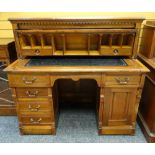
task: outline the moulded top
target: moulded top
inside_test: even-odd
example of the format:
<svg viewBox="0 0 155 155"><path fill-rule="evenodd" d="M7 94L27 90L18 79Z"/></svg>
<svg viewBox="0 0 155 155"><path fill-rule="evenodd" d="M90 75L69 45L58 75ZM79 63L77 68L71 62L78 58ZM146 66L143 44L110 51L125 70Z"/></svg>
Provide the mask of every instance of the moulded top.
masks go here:
<svg viewBox="0 0 155 155"><path fill-rule="evenodd" d="M89 16L91 17L87 16L83 16L77 17L78 16L73 17L69 17L65 16L67 17L60 17L44 18L36 18L38 17L31 18L33 17L29 18L9 18L9 21L19 21L17 20L23 21L21 20L26 21L27 21L31 20L30 21L34 20L36 21L43 20L47 21L45 20L79 20L77 19L81 20L85 20L87 19L92 20L90 19L95 20L143 20L146 18L142 17L122 17L106 16Z"/></svg>
<svg viewBox="0 0 155 155"><path fill-rule="evenodd" d="M55 29L62 28L81 28L79 29L86 28L131 28L140 27L144 19L143 17L119 17L101 16L92 17L62 17L54 18L56 17L48 18L11 18L9 19L12 24L14 24L13 30L14 29L46 29L57 28ZM140 23L138 26L137 23Z"/></svg>

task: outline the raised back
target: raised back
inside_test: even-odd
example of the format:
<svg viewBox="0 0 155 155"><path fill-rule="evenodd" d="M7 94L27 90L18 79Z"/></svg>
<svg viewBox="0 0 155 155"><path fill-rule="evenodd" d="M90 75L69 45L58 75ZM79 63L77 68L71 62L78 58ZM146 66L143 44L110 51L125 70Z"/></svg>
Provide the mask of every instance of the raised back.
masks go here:
<svg viewBox="0 0 155 155"><path fill-rule="evenodd" d="M135 58L137 54L138 42L141 25L143 18L101 18L62 18L38 19L10 19L13 26L14 33L18 55L19 58L23 58L27 56L74 56L121 56L126 56L130 57Z"/></svg>

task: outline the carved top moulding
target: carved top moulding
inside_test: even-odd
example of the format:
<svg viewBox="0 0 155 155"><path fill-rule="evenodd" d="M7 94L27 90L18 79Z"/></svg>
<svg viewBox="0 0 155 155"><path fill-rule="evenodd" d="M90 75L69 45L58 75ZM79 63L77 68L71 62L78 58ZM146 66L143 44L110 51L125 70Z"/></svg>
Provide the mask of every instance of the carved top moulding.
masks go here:
<svg viewBox="0 0 155 155"><path fill-rule="evenodd" d="M138 28L137 24L141 25L142 21L143 23L144 18L137 18L133 17L129 18L125 17L126 18L120 17L73 17L64 17L62 18L11 18L9 19L13 25L13 29L46 29L69 28L110 28Z"/></svg>

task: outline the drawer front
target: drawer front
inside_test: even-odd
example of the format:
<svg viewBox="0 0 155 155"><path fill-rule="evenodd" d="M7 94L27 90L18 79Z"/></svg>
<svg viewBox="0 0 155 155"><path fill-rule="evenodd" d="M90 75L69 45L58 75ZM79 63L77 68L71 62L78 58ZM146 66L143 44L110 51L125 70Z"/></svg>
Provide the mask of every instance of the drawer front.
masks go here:
<svg viewBox="0 0 155 155"><path fill-rule="evenodd" d="M18 103L18 108L20 115L23 115L21 116L26 115L26 116L29 115L45 115L43 114L50 116L51 116L52 111L51 110L51 103L49 102L33 101L29 101L27 102L22 102Z"/></svg>
<svg viewBox="0 0 155 155"><path fill-rule="evenodd" d="M50 109L49 110L45 110L31 111L30 110L28 111L20 110L18 113L19 115L23 117L28 116L30 115L35 117L36 116L45 115L51 117L52 113Z"/></svg>
<svg viewBox="0 0 155 155"><path fill-rule="evenodd" d="M16 94L18 98L37 98L48 97L48 88L16 88Z"/></svg>
<svg viewBox="0 0 155 155"><path fill-rule="evenodd" d="M114 48L107 48L101 47L101 55L105 55L109 56L107 55L112 56L130 56L132 53L132 48L131 47L117 48L118 47Z"/></svg>
<svg viewBox="0 0 155 155"><path fill-rule="evenodd" d="M42 125L44 126L38 125L33 126L35 125L22 125L20 128L22 133L25 134L42 134L40 135L45 134L55 134L55 129L50 125Z"/></svg>
<svg viewBox="0 0 155 155"><path fill-rule="evenodd" d="M42 111L45 110L51 110L51 103L47 101L48 102L44 101L46 102L42 101L28 101L24 102L20 101L18 104L19 109L23 111L36 112Z"/></svg>
<svg viewBox="0 0 155 155"><path fill-rule="evenodd" d="M37 48L39 49L21 49L23 57L24 56L51 56L52 54L52 49L51 48L49 49L43 49Z"/></svg>
<svg viewBox="0 0 155 155"><path fill-rule="evenodd" d="M6 50L2 49L0 49L0 58L7 58Z"/></svg>
<svg viewBox="0 0 155 155"><path fill-rule="evenodd" d="M128 75L130 76L124 75L107 75L105 80L105 84L108 85L139 85L140 81L140 76L136 75L135 76L133 75L134 76Z"/></svg>
<svg viewBox="0 0 155 155"><path fill-rule="evenodd" d="M51 124L52 122L52 118L50 117L45 116L47 115L42 115L38 116L32 116L24 117L20 117L20 122L23 124L35 125L46 124Z"/></svg>
<svg viewBox="0 0 155 155"><path fill-rule="evenodd" d="M49 76L43 75L44 76L38 75L10 75L8 76L10 87L50 87L50 80Z"/></svg>

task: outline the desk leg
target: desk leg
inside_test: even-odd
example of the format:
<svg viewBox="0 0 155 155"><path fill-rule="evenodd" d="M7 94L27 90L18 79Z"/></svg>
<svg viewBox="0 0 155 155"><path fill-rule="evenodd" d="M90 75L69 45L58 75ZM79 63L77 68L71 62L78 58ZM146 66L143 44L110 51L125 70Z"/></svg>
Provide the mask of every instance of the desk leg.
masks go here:
<svg viewBox="0 0 155 155"><path fill-rule="evenodd" d="M99 102L99 111L98 109L99 113L98 115L99 115L98 119L99 117L98 122L99 122L98 125L99 130L99 134L101 134L102 130L102 124L103 120L102 119L104 118L102 117L103 115L104 100L104 88L102 87L100 87L100 91Z"/></svg>
<svg viewBox="0 0 155 155"><path fill-rule="evenodd" d="M54 93L55 90L53 86L51 89L49 87L49 94L48 92L49 96L48 94L49 98L49 102L51 103L51 118L52 122L51 129L52 129L51 134L55 135L56 133L57 120L56 122L57 118L57 104L55 99L56 95L55 97L55 91Z"/></svg>

